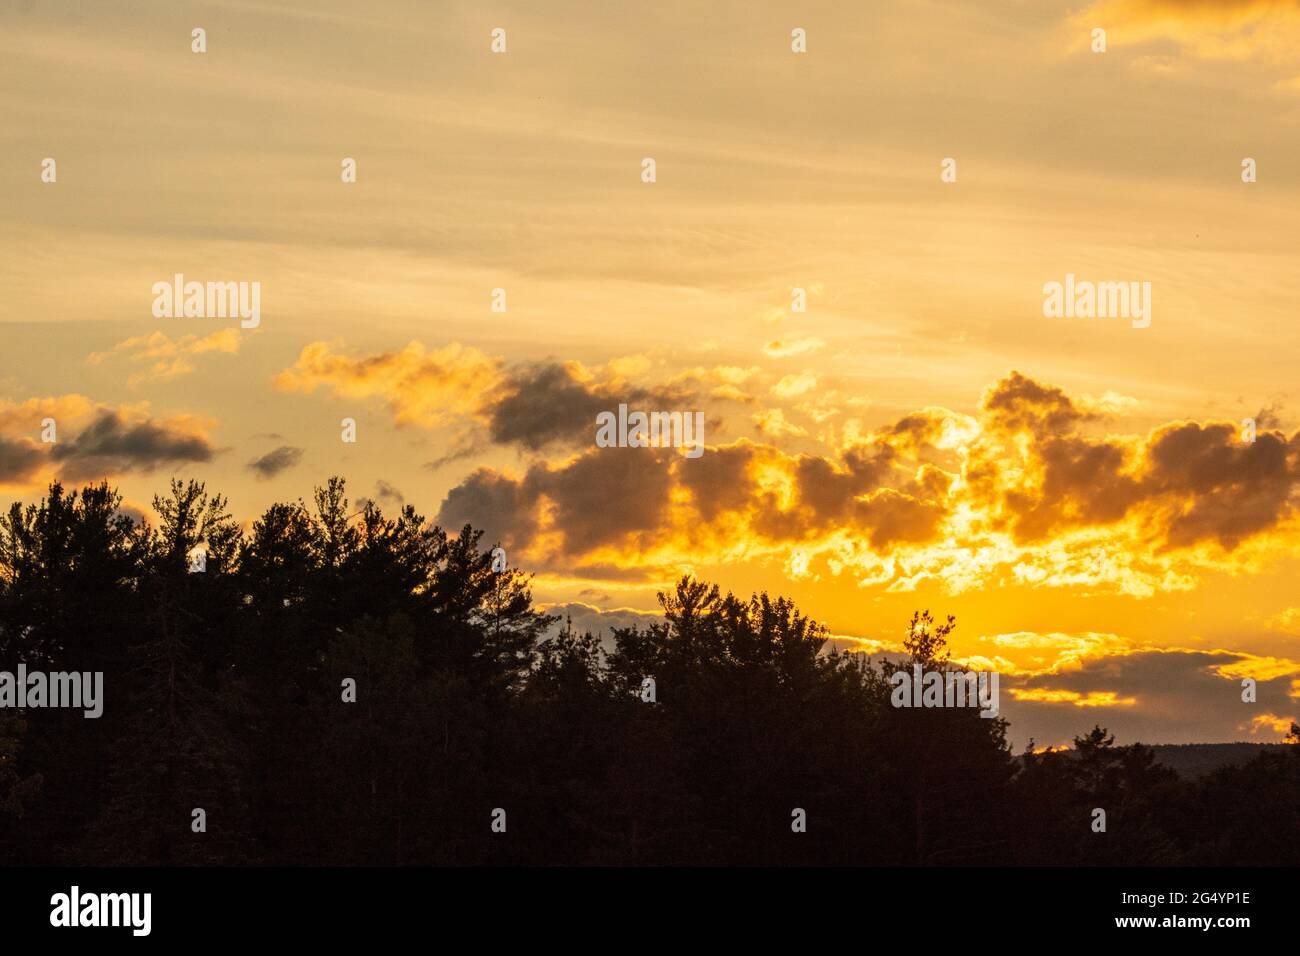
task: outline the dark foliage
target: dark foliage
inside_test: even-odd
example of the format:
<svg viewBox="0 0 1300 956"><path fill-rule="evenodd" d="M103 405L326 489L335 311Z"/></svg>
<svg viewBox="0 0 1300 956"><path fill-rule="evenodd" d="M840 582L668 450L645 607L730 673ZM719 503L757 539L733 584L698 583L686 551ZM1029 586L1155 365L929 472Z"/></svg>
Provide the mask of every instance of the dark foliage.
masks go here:
<svg viewBox="0 0 1300 956"><path fill-rule="evenodd" d="M744 600L687 577L661 598L663 622L615 632L612 650L534 610L526 575L496 570L473 528L449 536L408 507L388 516L372 503L351 514L342 480L334 478L307 503L274 504L244 533L203 484L176 482L156 501L157 527L123 517L120 496L105 484L70 493L56 483L39 505L15 506L0 521L0 667L105 672L104 716L50 709L0 712L0 861L11 864L883 864L1248 864L1300 862L1300 746L1274 749L1245 764L1184 781L1140 745L1118 747L1100 727L1075 741L1075 750L1011 757L1003 719L981 719L975 709L894 709L886 666L824 649L826 633L788 601L763 594ZM945 647L952 628L922 613L911 620L903 646L926 668L951 668ZM190 572L190 554L201 547L207 556L203 573ZM506 810L507 833L489 829L495 807ZM1091 829L1095 807L1107 810L1106 834ZM190 828L195 807L206 812L206 832ZM796 808L806 814L806 832L793 832Z"/></svg>

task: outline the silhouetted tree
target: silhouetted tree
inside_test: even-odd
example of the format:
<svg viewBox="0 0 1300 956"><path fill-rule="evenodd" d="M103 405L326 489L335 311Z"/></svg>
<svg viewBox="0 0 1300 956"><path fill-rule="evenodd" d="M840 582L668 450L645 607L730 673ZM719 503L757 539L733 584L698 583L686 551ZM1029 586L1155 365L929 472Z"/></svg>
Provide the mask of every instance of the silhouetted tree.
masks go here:
<svg viewBox="0 0 1300 956"><path fill-rule="evenodd" d="M105 483L69 492L56 482L37 505L14 505L0 519L0 666L105 672L104 715L96 721L64 708L0 713L0 857L12 863L575 864L1029 864L1293 863L1300 858L1300 736L1243 764L1184 781L1139 743L1121 747L1098 726L1067 750L1010 756L1004 719L981 717L977 707L894 707L890 676L899 669L966 673L948 648L957 621L914 613L902 638L903 654L871 659L829 647L826 629L787 599L758 593L744 599L688 576L659 598L663 618L641 627L615 628L608 642L536 610L524 571L495 569L476 529L449 534L406 505L390 515L372 501L352 509L343 479L334 476L306 502L274 503L243 532L222 498L195 481L176 481L154 503L157 527L126 514L119 494ZM510 839L493 839L488 816L498 806L507 812ZM1107 810L1107 833L1090 829L1095 807ZM190 829L194 808L207 811L206 833ZM206 553L202 572L189 568L195 549Z"/></svg>

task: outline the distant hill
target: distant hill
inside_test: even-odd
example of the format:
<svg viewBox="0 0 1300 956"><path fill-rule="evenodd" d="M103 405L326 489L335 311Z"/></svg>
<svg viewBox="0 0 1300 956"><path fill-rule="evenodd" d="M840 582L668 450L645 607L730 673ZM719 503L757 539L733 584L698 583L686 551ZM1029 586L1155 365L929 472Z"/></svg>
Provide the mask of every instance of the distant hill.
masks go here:
<svg viewBox="0 0 1300 956"><path fill-rule="evenodd" d="M1279 750L1290 745L1284 744L1264 744L1245 742L1228 743L1164 744L1146 744L1142 745L1154 752L1157 763L1174 770L1187 779L1200 778L1222 767L1245 765L1265 750ZM1073 755L1072 747L1066 753Z"/></svg>
<svg viewBox="0 0 1300 956"><path fill-rule="evenodd" d="M1257 754L1269 749L1280 749L1289 745L1283 744L1264 744L1244 742L1222 743L1148 745L1154 752L1158 762L1176 771L1185 777L1193 778L1203 776L1221 767L1240 765L1250 762Z"/></svg>

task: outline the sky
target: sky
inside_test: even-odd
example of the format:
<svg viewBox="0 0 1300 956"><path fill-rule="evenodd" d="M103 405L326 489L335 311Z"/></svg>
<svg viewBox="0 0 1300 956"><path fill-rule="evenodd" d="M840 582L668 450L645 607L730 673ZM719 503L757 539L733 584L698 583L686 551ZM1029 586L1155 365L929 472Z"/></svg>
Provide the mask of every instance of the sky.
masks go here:
<svg viewBox="0 0 1300 956"><path fill-rule="evenodd" d="M847 3L348 2L14 2L0 11L0 504L37 500L53 478L74 485L109 478L141 515L172 476L201 479L249 523L272 501L304 499L330 475L343 474L353 498L405 505L452 530L471 522L533 576L534 599L594 630L652 619L658 593L689 572L737 593L781 592L827 625L836 646L878 654L897 649L913 609L956 615L953 656L1003 675L1003 709L1016 745L1060 746L1100 722L1126 742L1279 741L1300 709L1300 416L1295 413L1300 175L1300 3L1295 0L1151 0ZM619 407L704 414L706 451L597 446L595 416ZM1151 283L1149 320L1046 316L1045 285L1078 281ZM259 283L260 317L156 315L154 284L185 281ZM1258 701L1241 701L1244 677L1258 680Z"/></svg>

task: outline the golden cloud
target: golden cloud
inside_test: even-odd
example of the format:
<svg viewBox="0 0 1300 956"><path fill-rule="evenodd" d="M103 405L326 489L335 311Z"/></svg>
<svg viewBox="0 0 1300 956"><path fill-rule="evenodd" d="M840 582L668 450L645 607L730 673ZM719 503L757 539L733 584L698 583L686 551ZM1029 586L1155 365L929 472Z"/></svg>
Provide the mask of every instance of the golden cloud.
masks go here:
<svg viewBox="0 0 1300 956"><path fill-rule="evenodd" d="M396 421L430 427L451 421L455 416L475 413L501 381L500 363L478 350L455 343L433 351L414 341L402 349L359 358L338 354L328 342L314 342L304 347L294 365L277 376L274 384L283 391L310 393L319 387L331 388L336 396L344 398L382 398L388 405Z"/></svg>
<svg viewBox="0 0 1300 956"><path fill-rule="evenodd" d="M1255 62L1287 74L1293 69L1300 46L1300 3L1295 0L1099 0L1067 21L1076 45L1085 47L1093 27L1106 28L1108 47L1137 47L1162 42L1173 43L1182 55L1208 61ZM1148 56L1143 61L1155 69L1169 69L1169 57ZM1297 79L1284 79L1279 86L1297 86Z"/></svg>
<svg viewBox="0 0 1300 956"><path fill-rule="evenodd" d="M807 435L807 431L801 427L790 423L786 418L782 410L778 408L765 410L754 414L751 418L761 434L775 439L786 437L802 437Z"/></svg>
<svg viewBox="0 0 1300 956"><path fill-rule="evenodd" d="M386 403L396 423L432 428L469 421L483 427L489 440L535 452L552 445L571 445L592 438L596 414L624 402L647 408L680 408L695 396L695 383L708 379L729 385L747 380L748 370L720 367L653 386L632 384L627 377L647 371L651 364L644 356L631 356L611 362L603 368L590 368L577 361L531 363L506 369L502 361L455 342L434 351L413 340L404 349L357 357L338 354L329 343L317 342L304 347L296 363L276 376L275 385L282 390L309 393L322 386L331 388L336 396L363 399L378 398Z"/></svg>
<svg viewBox="0 0 1300 956"><path fill-rule="evenodd" d="M1091 437L1084 428L1099 417L1070 399L1063 391L1013 373L984 395L981 435L971 444L965 477L968 488L990 517L993 529L1010 531L1016 542L1044 540L1078 528L1127 525L1135 536L1160 549L1186 548L1209 540L1230 551L1248 538L1282 524L1295 516L1295 495L1300 483L1300 430L1289 438L1278 431L1262 431L1252 443L1242 442L1233 423L1174 422L1159 427L1145 437Z"/></svg>
<svg viewBox="0 0 1300 956"><path fill-rule="evenodd" d="M1294 718L1270 713L1254 716L1249 723L1249 731L1252 736L1257 736L1262 729L1274 732L1280 737L1285 736L1289 731Z"/></svg>
<svg viewBox="0 0 1300 956"><path fill-rule="evenodd" d="M1217 650L1210 653L1219 654L1231 654L1238 659L1213 667L1212 672L1227 679L1238 680L1249 677L1261 681L1269 681L1294 674L1300 674L1300 662L1288 659L1222 650Z"/></svg>
<svg viewBox="0 0 1300 956"><path fill-rule="evenodd" d="M1013 664L1004 657L998 657L1000 672L1022 676L1039 676L1079 670L1088 661L1136 653L1146 649L1116 634L1087 632L1079 634L1018 632L980 637L979 642L992 644L999 650L1015 653L1025 663Z"/></svg>
<svg viewBox="0 0 1300 956"><path fill-rule="evenodd" d="M805 371L799 373L786 375L771 388L771 393L779 398L787 399L802 395L817 386L817 377L811 372Z"/></svg>
<svg viewBox="0 0 1300 956"><path fill-rule="evenodd" d="M1051 704L1060 703L1080 707L1099 707L1132 706L1138 702L1135 697L1121 697L1117 692L1107 691L1092 691L1085 693L1067 690L1040 688L1011 688L1009 692L1015 700Z"/></svg>
<svg viewBox="0 0 1300 956"><path fill-rule="evenodd" d="M1192 588L1201 569L1249 567L1283 551L1296 534L1295 500L1300 481L1300 437L1266 429L1245 445L1228 423L1171 422L1144 435L1095 435L1113 401L1077 401L1058 388L1013 372L987 391L974 418L938 408L921 409L870 432L842 431L841 442L828 454L791 454L771 444L743 440L714 445L697 461L653 449L592 449L553 465L539 463L521 477L481 468L451 492L443 505L443 523L494 523L544 565L559 569L613 565L658 577L701 560L778 559L793 578L851 573L860 585L907 592L929 579L954 592L1004 584L1110 590L1140 596ZM753 416L767 440L809 436L779 409L766 409ZM578 447L590 440L590 385L573 404ZM638 506L606 514L607 502L629 493L637 488ZM557 391L554 383L531 390L527 408L554 408L536 398ZM1096 650L1085 643L1073 648L1076 661ZM551 370L567 389L572 380Z"/></svg>
<svg viewBox="0 0 1300 956"><path fill-rule="evenodd" d="M811 354L825 347L825 342L820 338L813 336L803 336L803 337L776 339L765 344L763 348L764 355L774 358L783 358L806 354Z"/></svg>
<svg viewBox="0 0 1300 956"><path fill-rule="evenodd" d="M1288 607L1269 619L1268 625L1271 629L1294 635L1300 636L1300 607Z"/></svg>
<svg viewBox="0 0 1300 956"><path fill-rule="evenodd" d="M237 354L242 341L239 329L227 328L204 336L189 334L173 339L161 331L156 331L148 335L129 338L114 345L109 351L93 353L87 357L88 364L98 365L115 356L121 356L134 363L151 363L148 371L135 374L128 379L128 385L133 386L142 382L167 380L192 372L194 368L191 358L213 352L228 354Z"/></svg>

